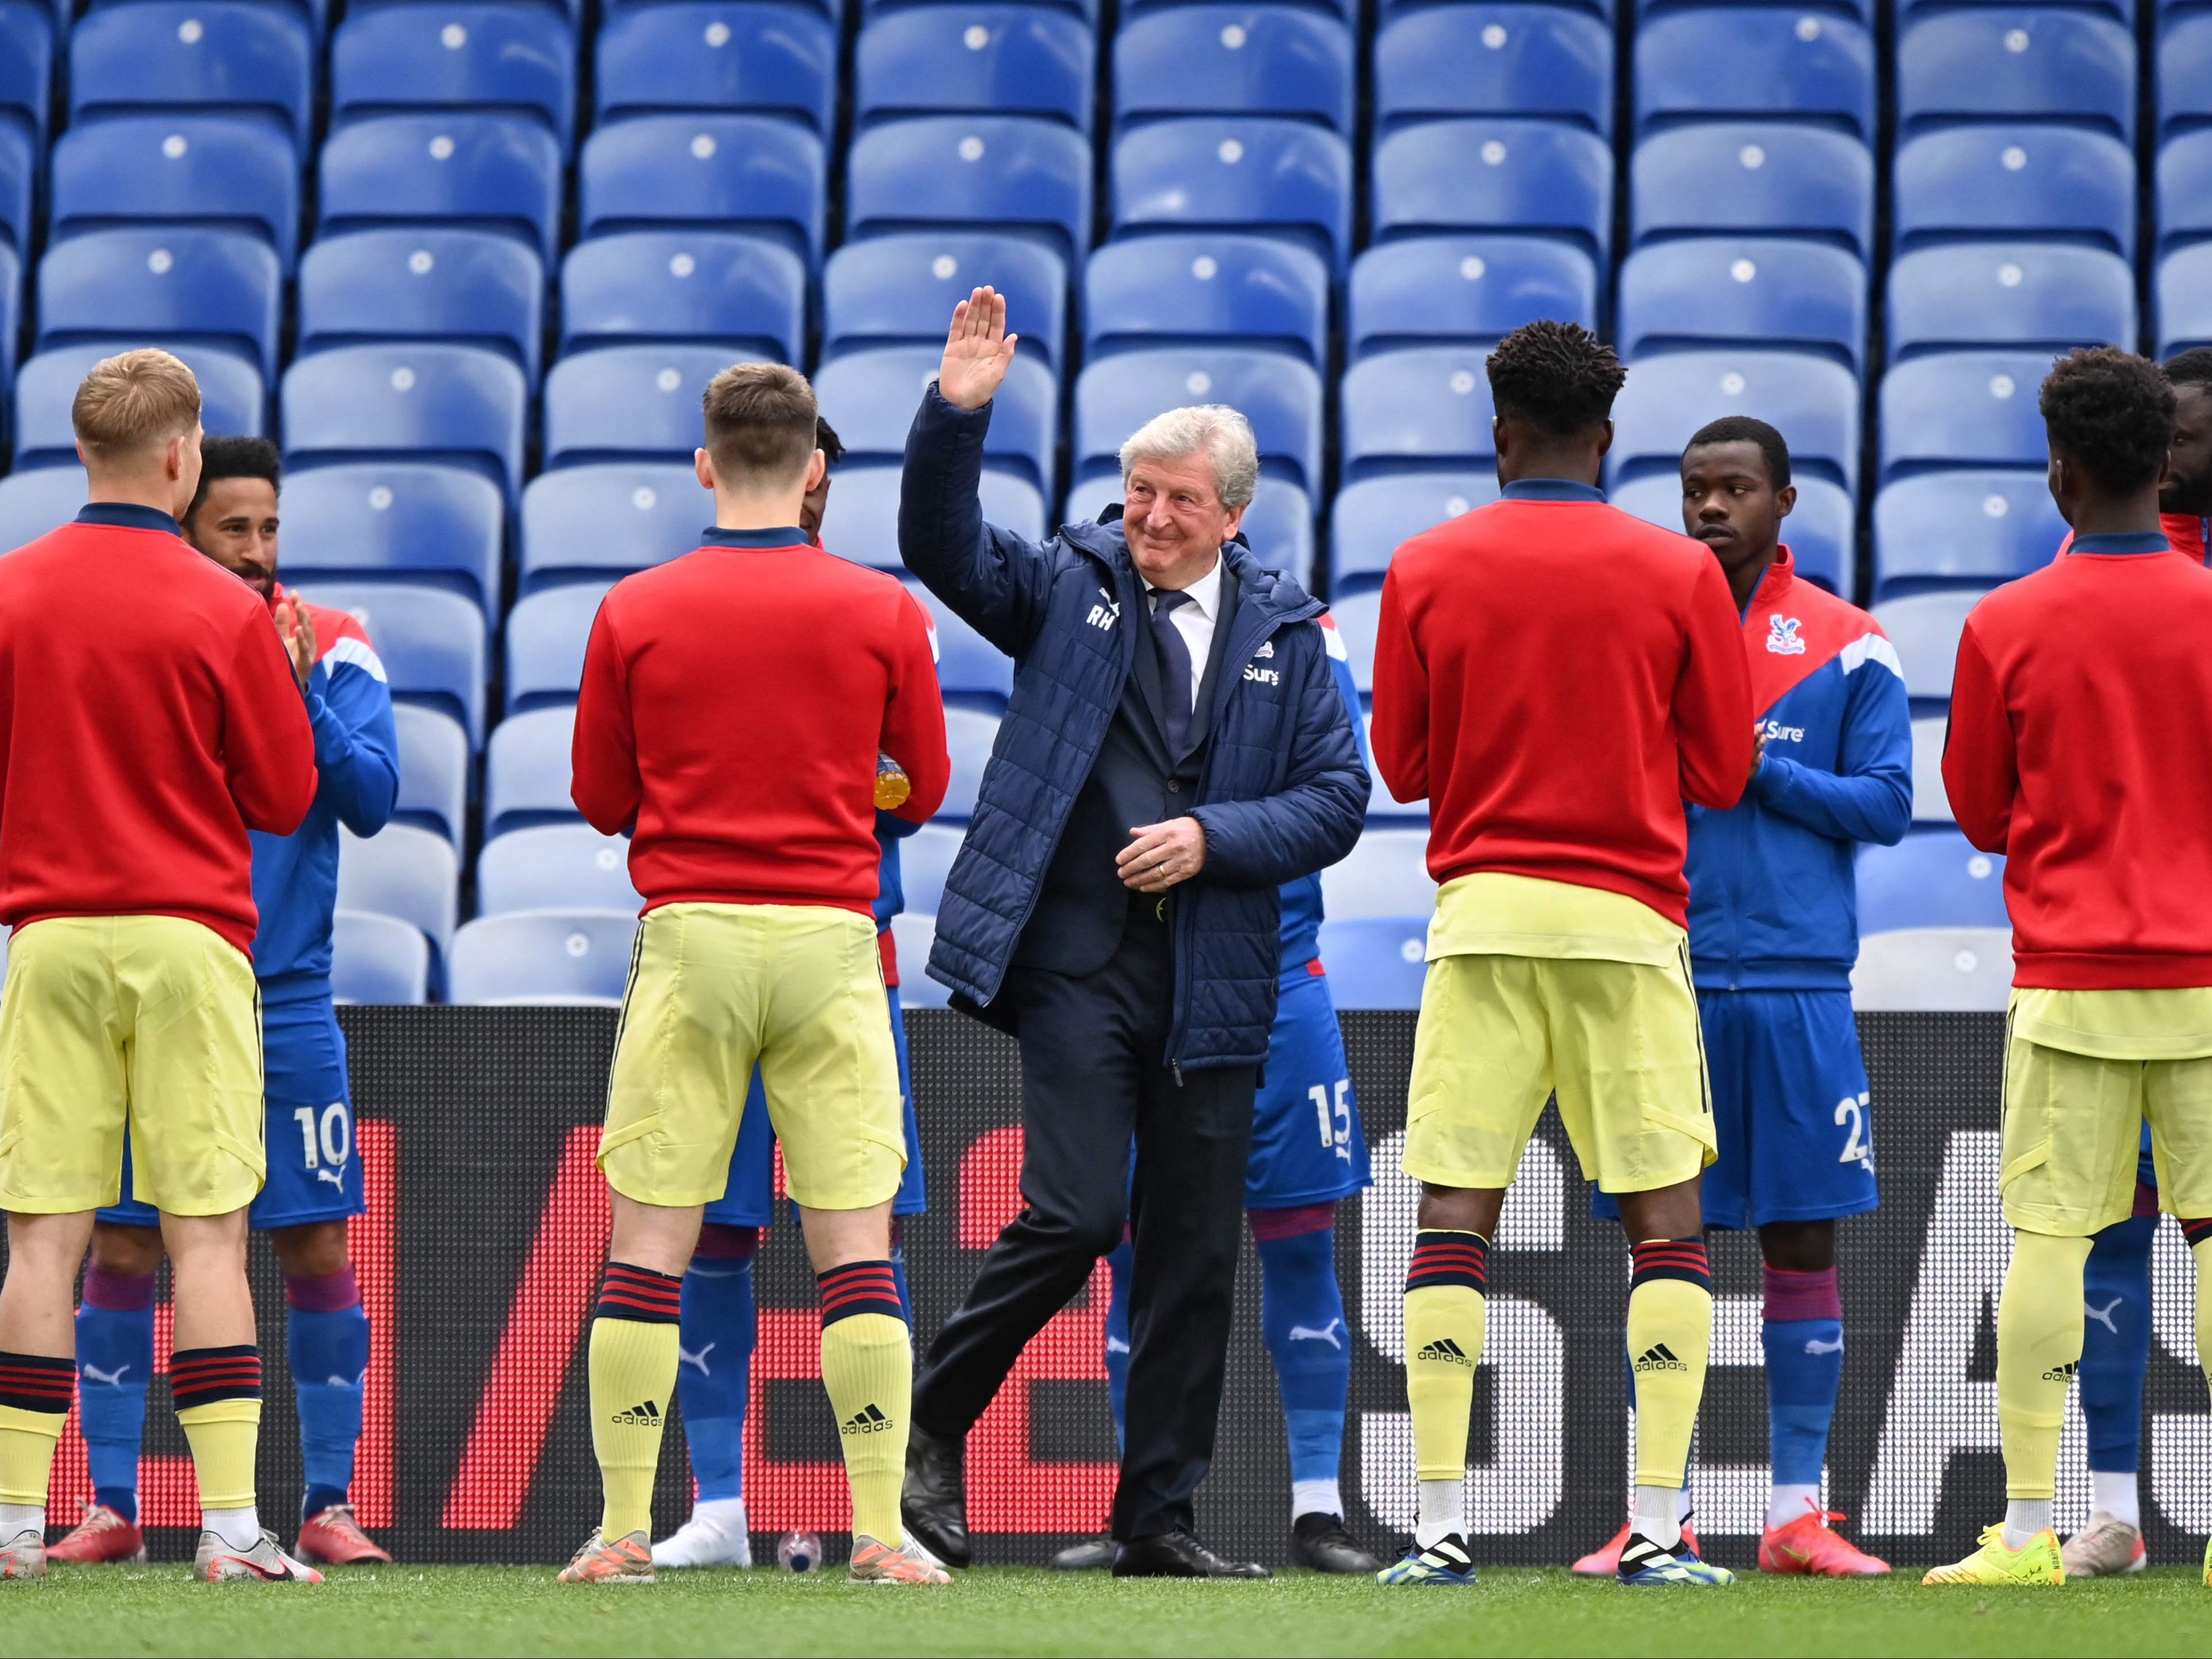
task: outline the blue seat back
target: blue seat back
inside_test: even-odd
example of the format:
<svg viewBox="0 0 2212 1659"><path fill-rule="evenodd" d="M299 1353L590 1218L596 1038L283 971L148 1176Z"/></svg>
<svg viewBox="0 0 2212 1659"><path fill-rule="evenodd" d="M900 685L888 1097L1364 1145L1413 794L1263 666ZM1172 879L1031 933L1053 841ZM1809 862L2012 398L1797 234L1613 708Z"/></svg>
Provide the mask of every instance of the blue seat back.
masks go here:
<svg viewBox="0 0 2212 1659"><path fill-rule="evenodd" d="M557 253L562 222L562 167L560 143L550 130L535 119L511 115L443 111L434 113L384 116L355 122L334 131L323 146L319 170L319 213L318 235L392 224L449 222L514 235L535 247L549 269Z"/></svg>
<svg viewBox="0 0 2212 1659"><path fill-rule="evenodd" d="M1322 921L1318 949L1329 983L1332 1003L1337 1009L1419 1009L1425 976L1426 914L1401 917L1374 916Z"/></svg>
<svg viewBox="0 0 2212 1659"><path fill-rule="evenodd" d="M331 988L335 1000L342 1004L418 1005L428 1000L430 968L429 943L418 928L397 918L342 908L334 913Z"/></svg>
<svg viewBox="0 0 2212 1659"><path fill-rule="evenodd" d="M1936 241L2002 238L2061 238L2108 248L2131 259L2136 240L2136 167L2130 149L2110 135L2049 125L1983 125L1927 133L1902 144L1893 160L1893 234L1900 251Z"/></svg>
<svg viewBox="0 0 2212 1659"><path fill-rule="evenodd" d="M584 581L548 588L520 599L508 614L505 628L506 707L509 714L532 708L574 702L579 695L586 649L592 627L611 581Z"/></svg>
<svg viewBox="0 0 2212 1659"><path fill-rule="evenodd" d="M1598 275L1590 256L1581 250L1548 239L1506 235L1442 235L1413 239L1369 248L1352 264L1347 291L1347 352L1352 358L1403 346L1498 339L1522 324L1540 319L1570 321L1596 329Z"/></svg>
<svg viewBox="0 0 2212 1659"><path fill-rule="evenodd" d="M2154 205L2158 250L2162 253L2212 237L2212 127L2180 135L2166 143L2159 151L2154 176Z"/></svg>
<svg viewBox="0 0 2212 1659"><path fill-rule="evenodd" d="M471 756L467 735L459 721L441 711L403 702L393 706L399 775L392 821L432 830L458 848L463 843L468 829L466 812L471 778Z"/></svg>
<svg viewBox="0 0 2212 1659"><path fill-rule="evenodd" d="M1951 693L1959 640L1966 616L1983 596L1979 591L1939 591L1907 595L1879 602L1871 612L1890 639L1903 667L1906 690L1919 713L1947 704Z"/></svg>
<svg viewBox="0 0 2212 1659"><path fill-rule="evenodd" d="M1866 846L1856 860L1858 920L1862 935L1911 928L1955 927L1999 928L2009 927L2003 896L2004 857L1979 853L1956 830L1914 833L1893 847Z"/></svg>
<svg viewBox="0 0 2212 1659"><path fill-rule="evenodd" d="M565 157L572 145L575 124L576 51L570 20L539 6L444 0L439 4L376 5L350 10L331 42L331 99L333 125L368 116L434 108L506 112L540 121L555 136Z"/></svg>
<svg viewBox="0 0 2212 1659"><path fill-rule="evenodd" d="M279 125L304 155L311 137L314 84L314 42L306 20L285 8L253 0L143 0L141 3L95 7L76 23L70 40L70 96L71 124L91 117L152 111L250 114Z"/></svg>
<svg viewBox="0 0 2212 1659"><path fill-rule="evenodd" d="M527 386L521 369L509 359L483 347L433 343L343 347L296 359L283 378L282 387L283 447L289 459L309 463L399 457L449 459L487 473L511 501L521 485Z"/></svg>
<svg viewBox="0 0 2212 1659"><path fill-rule="evenodd" d="M1793 235L1832 242L1868 260L1874 252L1875 183L1872 155L1865 144L1844 133L1773 122L1717 122L1668 129L1644 139L1636 148L1630 167L1632 240L1638 246L1678 237L1722 234Z"/></svg>
<svg viewBox="0 0 2212 1659"><path fill-rule="evenodd" d="M876 568L902 571L896 525L902 468L896 462L857 463L848 459L833 471L830 501L822 533L824 546L838 556ZM987 465L980 478L978 494L985 520L1035 542L1043 539L1048 531L1045 496L1036 485L1007 470Z"/></svg>
<svg viewBox="0 0 2212 1659"><path fill-rule="evenodd" d="M699 488L690 464L668 462L617 462L571 466L543 472L525 489L521 503L518 592L525 595L567 582L597 580L651 567L698 547L702 529L714 520L712 496Z"/></svg>
<svg viewBox="0 0 2212 1659"><path fill-rule="evenodd" d="M1064 123L1034 118L961 115L880 123L855 138L848 161L845 226L848 241L884 234L935 228L1022 234L1040 240L1069 264L1090 247L1091 216L1091 149L1083 137Z"/></svg>
<svg viewBox="0 0 2212 1659"><path fill-rule="evenodd" d="M1136 238L1094 250L1086 266L1085 286L1085 351L1088 357L1127 347L1217 341L1286 349L1319 368L1327 365L1331 287L1329 269L1312 250L1264 236L1227 233Z"/></svg>
<svg viewBox="0 0 2212 1659"><path fill-rule="evenodd" d="M900 459L924 388L934 377L942 356L942 346L906 346L847 354L823 366L814 379L821 412L836 430L848 457L859 464ZM994 401L991 425L983 442L987 465L1007 468L1042 492L1052 488L1059 430L1057 382L1039 361L1018 356Z"/></svg>
<svg viewBox="0 0 2212 1659"><path fill-rule="evenodd" d="M361 838L341 827L337 908L394 917L419 929L433 949L429 977L434 989L442 983L445 953L449 950L458 921L459 871L456 848L442 835L411 825L389 823L374 837Z"/></svg>
<svg viewBox="0 0 2212 1659"><path fill-rule="evenodd" d="M28 246L32 223L33 184L40 171L34 140L22 126L0 119L0 239L20 260L21 252Z"/></svg>
<svg viewBox="0 0 2212 1659"><path fill-rule="evenodd" d="M296 258L301 206L299 161L289 137L270 124L248 118L164 114L116 117L71 127L53 145L50 228L57 239L82 231L148 221L244 227L269 240L288 276Z"/></svg>
<svg viewBox="0 0 2212 1659"><path fill-rule="evenodd" d="M1077 477L1119 473L1119 450L1127 437L1152 416L1178 406L1200 403L1223 403L1243 412L1253 428L1263 468L1314 493L1323 486L1322 384L1315 369L1277 352L1223 346L1203 349L1170 349L1123 353L1090 365L1078 379L1073 398L1074 457Z"/></svg>
<svg viewBox="0 0 2212 1659"><path fill-rule="evenodd" d="M1755 414L1788 434L1793 471L1828 477L1850 490L1856 488L1860 450L1861 397L1856 379L1842 365L1796 353L1753 349L1679 352L1645 359L1634 365L1614 408L1615 440L1607 459L1608 483L1626 481L1648 471L1679 475L1680 458L1689 439L1700 427L1723 416Z"/></svg>
<svg viewBox="0 0 2212 1659"><path fill-rule="evenodd" d="M571 753L574 717L574 705L556 705L510 714L493 730L485 754L484 835L488 841L514 830L537 824L581 821L572 799Z"/></svg>
<svg viewBox="0 0 2212 1659"><path fill-rule="evenodd" d="M16 380L13 433L16 467L58 467L82 477L70 409L79 385L96 363L140 340L111 340L43 350L24 364ZM268 392L259 371L243 357L215 345L181 343L169 347L193 372L201 391L203 426L209 434L259 436L267 431Z"/></svg>
<svg viewBox="0 0 2212 1659"><path fill-rule="evenodd" d="M630 912L548 909L480 917L460 928L455 936L449 982L449 1000L459 1004L514 1004L619 1006L624 994L638 919Z"/></svg>
<svg viewBox="0 0 2212 1659"><path fill-rule="evenodd" d="M521 368L532 388L538 380L544 330L545 272L534 249L496 232L423 226L366 230L319 240L302 255L298 278L298 352L307 354L336 346L403 339L444 340L485 346L505 354Z"/></svg>
<svg viewBox="0 0 2212 1659"><path fill-rule="evenodd" d="M1816 123L1871 144L1876 135L1875 51L1871 33L1862 23L1796 6L1727 4L1675 11L1650 18L1638 29L1635 50L1636 128L1640 136L1683 122L1747 117Z"/></svg>
<svg viewBox="0 0 2212 1659"><path fill-rule="evenodd" d="M1899 28L1896 60L1897 130L1900 139L1951 122L2018 119L2060 120L2102 128L2132 146L2136 108L2136 51L2132 30L2114 19L2055 6L1975 5L1913 17Z"/></svg>
<svg viewBox="0 0 2212 1659"><path fill-rule="evenodd" d="M1311 122L1349 137L1354 110L1355 61L1352 35L1343 21L1317 10L1292 5L1197 3L1157 9L1123 22L1113 49L1116 124L1124 128L1154 119L1182 118L1197 110L1228 115L1279 116Z"/></svg>
<svg viewBox="0 0 2212 1659"><path fill-rule="evenodd" d="M481 472L453 465L385 460L313 467L286 477L282 494L283 568L289 577L310 571L356 584L392 581L444 587L471 599L488 618L500 615L505 508L500 487Z"/></svg>
<svg viewBox="0 0 2212 1659"><path fill-rule="evenodd" d="M661 340L715 341L747 357L794 362L803 360L806 319L806 269L799 256L784 246L747 235L694 228L633 232L599 237L574 246L563 261L561 275L561 349Z"/></svg>
<svg viewBox="0 0 2212 1659"><path fill-rule="evenodd" d="M53 12L40 0L6 0L0 6L0 124L15 128L34 152L42 150L51 113L55 20Z"/></svg>
<svg viewBox="0 0 2212 1659"><path fill-rule="evenodd" d="M2162 143L2182 133L2212 124L2212 13L2193 10L2172 15L2162 25L2158 38L2155 86L2159 140Z"/></svg>
<svg viewBox="0 0 2212 1659"><path fill-rule="evenodd" d="M1885 308L1889 360L1893 362L1925 350L1977 347L2039 347L2056 351L2082 345L2136 343L2138 332L2135 279L2130 264L2108 251L2073 246L1988 241L1919 249L1896 258L1888 273Z"/></svg>
<svg viewBox="0 0 2212 1659"><path fill-rule="evenodd" d="M1428 917L1434 909L1435 884L1425 867L1428 832L1425 828L1369 830L1344 860L1322 872L1325 915L1334 922L1383 917L1400 922ZM1340 631L1344 628L1343 617L1338 614Z"/></svg>
<svg viewBox="0 0 2212 1659"><path fill-rule="evenodd" d="M1613 211L1613 165L1611 147L1589 131L1565 124L1505 118L1471 118L1430 122L1391 134L1376 145L1371 163L1374 240L1463 230L1511 230L1559 236L1603 262L1608 255Z"/></svg>
<svg viewBox="0 0 2212 1659"><path fill-rule="evenodd" d="M881 235L843 246L829 258L823 274L823 357L891 344L941 344L951 309L975 286L988 284L1006 297L1010 327L1018 335L1018 349L1057 370L1065 362L1068 277L1066 263L1048 247L1027 237L982 232L934 229Z"/></svg>
<svg viewBox="0 0 2212 1659"><path fill-rule="evenodd" d="M1514 115L1572 122L1607 138L1611 137L1614 100L1614 41L1612 30L1593 16L1557 6L1508 0L1476 0L1473 3L1430 6L1401 14L1384 25L1374 43L1376 129L1386 132L1419 121L1462 116Z"/></svg>
<svg viewBox="0 0 2212 1659"><path fill-rule="evenodd" d="M684 111L757 112L796 120L825 140L833 131L838 63L837 33L828 17L798 5L752 3L750 0L668 0L662 3L611 7L597 34L594 94L599 125L641 114Z"/></svg>
<svg viewBox="0 0 2212 1659"><path fill-rule="evenodd" d="M1894 366L1885 374L1878 398L1881 479L1886 483L1916 472L1958 468L2002 466L2042 467L2047 456L2046 432L2039 405L2039 385L2051 365L2047 352L1964 351L1923 356Z"/></svg>
<svg viewBox="0 0 2212 1659"><path fill-rule="evenodd" d="M2030 573L2051 562L2068 529L2052 501L2042 471L1975 470L1920 474L1887 485L1877 494L1873 512L1874 592L1878 599L1935 588L1987 588Z"/></svg>
<svg viewBox="0 0 2212 1659"><path fill-rule="evenodd" d="M1340 272L1350 252L1352 194L1350 149L1338 134L1282 117L1201 117L1156 122L1130 131L1115 143L1111 162L1115 234L1212 228L1248 230L1297 238L1314 246Z"/></svg>
<svg viewBox="0 0 2212 1659"><path fill-rule="evenodd" d="M1094 35L1087 22L1066 13L1029 4L985 3L950 7L918 6L874 15L860 32L855 51L854 118L859 126L902 117L955 114L1029 116L1062 121L1087 136L1091 128L1097 77Z"/></svg>
<svg viewBox="0 0 2212 1659"><path fill-rule="evenodd" d="M1331 507L1330 554L1333 594L1342 594L1351 585L1365 586L1380 583L1397 548L1413 537L1498 499L1498 487L1493 471L1485 469L1407 476L1389 475L1346 483L1336 494Z"/></svg>
<svg viewBox="0 0 2212 1659"><path fill-rule="evenodd" d="M394 700L413 701L459 720L473 749L483 743L489 653L483 616L473 602L443 588L393 584L365 584L316 580L297 587L303 599L352 614L369 636L384 665Z"/></svg>
<svg viewBox="0 0 2212 1659"><path fill-rule="evenodd" d="M1821 354L1857 373L1863 364L1868 319L1868 277L1856 257L1834 246L1782 238L1713 238L1671 241L1638 249L1622 265L1615 336L1625 357L1632 362L1667 351L1737 343L1788 348Z"/></svg>
<svg viewBox="0 0 2212 1659"><path fill-rule="evenodd" d="M1419 469L1464 472L1496 453L1492 425L1495 414L1486 368L1486 350L1478 345L1411 348L1369 356L1355 364L1342 377L1340 386L1343 475L1349 481L1385 471Z"/></svg>
<svg viewBox="0 0 2212 1659"><path fill-rule="evenodd" d="M973 702L992 713L1002 711L1012 692L1012 660L990 643L917 580L910 576L903 582L909 594L929 617L936 630L938 643L938 679L945 697Z"/></svg>
<svg viewBox="0 0 2212 1659"><path fill-rule="evenodd" d="M85 474L81 466L54 466L17 471L0 479L0 553L13 550L74 520L89 495Z"/></svg>
<svg viewBox="0 0 2212 1659"><path fill-rule="evenodd" d="M580 155L578 198L580 234L587 238L623 230L689 226L720 230L744 230L774 239L802 255L811 271L819 264L824 232L826 163L821 140L809 131L773 116L690 113L636 117L600 128L584 143Z"/></svg>
<svg viewBox="0 0 2212 1659"><path fill-rule="evenodd" d="M256 364L264 376L275 375L283 285L276 254L267 241L249 232L174 225L103 230L52 244L40 264L37 346L40 349L94 340L197 343L225 349Z"/></svg>
<svg viewBox="0 0 2212 1659"><path fill-rule="evenodd" d="M2191 347L2212 344L2212 241L2172 252L2159 261L2154 280L2158 357L2163 361Z"/></svg>
<svg viewBox="0 0 2212 1659"><path fill-rule="evenodd" d="M623 836L604 836L585 823L545 824L513 830L486 842L477 863L477 908L484 916L565 905L635 913L642 904L628 870L629 841Z"/></svg>
<svg viewBox="0 0 2212 1659"><path fill-rule="evenodd" d="M673 343L608 347L565 356L547 375L544 404L543 460L547 468L612 460L655 459L687 462L705 441L702 400L708 382L732 362L732 353L720 346ZM711 508L696 508L702 524L712 521Z"/></svg>

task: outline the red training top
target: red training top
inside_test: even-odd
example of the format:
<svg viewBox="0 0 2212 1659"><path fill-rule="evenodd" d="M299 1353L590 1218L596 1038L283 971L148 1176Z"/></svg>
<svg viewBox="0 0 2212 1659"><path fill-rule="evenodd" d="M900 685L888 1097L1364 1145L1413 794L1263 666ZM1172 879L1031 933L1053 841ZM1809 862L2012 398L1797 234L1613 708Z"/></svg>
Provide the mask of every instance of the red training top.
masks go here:
<svg viewBox="0 0 2212 1659"><path fill-rule="evenodd" d="M1747 785L1755 733L1741 621L1719 565L1703 545L1609 507L1595 488L1559 480L1518 480L1501 500L1412 538L1395 552L1382 592L1374 673L1373 756L1395 798L1431 802L1428 867L1439 884L1475 872L1505 872L1621 893L1686 926L1685 799L1721 809L1735 805Z"/></svg>
<svg viewBox="0 0 2212 1659"><path fill-rule="evenodd" d="M709 530L700 550L619 581L599 610L587 647L573 744L573 799L601 833L631 832L630 872L647 910L674 902L830 905L869 914L878 891L880 851L874 835L878 753L892 756L908 774L912 791L896 815L922 823L939 807L951 777L944 716L934 666L935 634L921 609L896 579L823 552L793 528L748 532Z"/></svg>
<svg viewBox="0 0 2212 1659"><path fill-rule="evenodd" d="M2016 986L2044 989L2136 989L2212 986L2212 574L2148 533L2080 538L2065 558L1988 594L1968 616L1960 643L1942 772L1959 827L1976 848L2007 855L2004 890L2014 932Z"/></svg>
<svg viewBox="0 0 2212 1659"><path fill-rule="evenodd" d="M2194 514L2160 513L2160 526L2172 550L2202 565L2212 566L2212 521ZM2054 556L2054 561L2064 557L2072 547L2074 538L2069 530Z"/></svg>
<svg viewBox="0 0 2212 1659"><path fill-rule="evenodd" d="M77 520L0 559L0 920L17 928L51 917L167 915L202 923L250 957L257 927L248 830L288 836L299 827L314 799L319 777L306 703L267 606L252 588L185 544L168 515L143 506L90 504Z"/></svg>

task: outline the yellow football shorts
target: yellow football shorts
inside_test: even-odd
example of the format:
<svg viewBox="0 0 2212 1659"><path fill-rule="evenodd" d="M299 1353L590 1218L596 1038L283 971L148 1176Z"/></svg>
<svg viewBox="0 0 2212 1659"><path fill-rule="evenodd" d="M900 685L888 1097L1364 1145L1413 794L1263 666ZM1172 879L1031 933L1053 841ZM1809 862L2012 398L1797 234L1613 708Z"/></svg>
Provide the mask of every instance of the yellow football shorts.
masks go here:
<svg viewBox="0 0 2212 1659"><path fill-rule="evenodd" d="M1610 1194L1674 1186L1697 1175L1716 1158L1714 1128L1698 1010L1686 963L1661 966L1595 959L1462 953L1438 957L1428 964L1416 1033L1402 1168L1419 1180L1452 1188L1494 1189L1510 1187L1547 1098L1556 1091L1560 1115L1586 1176Z"/></svg>
<svg viewBox="0 0 2212 1659"><path fill-rule="evenodd" d="M832 907L676 903L649 911L640 924L612 1065L599 1162L613 1190L640 1202L679 1208L722 1198L751 1074L757 1062L771 1120L782 1148L788 1194L800 1206L820 1210L862 1210L892 1198L906 1164L901 1096L875 927L870 916Z"/></svg>
<svg viewBox="0 0 2212 1659"><path fill-rule="evenodd" d="M42 920L17 931L9 943L4 990L0 990L0 1211L67 1214L117 1203L126 1128L133 1146L134 1197L173 1215L224 1215L249 1205L265 1178L263 1056L257 983L248 958L210 928L179 917L140 915Z"/></svg>
<svg viewBox="0 0 2212 1659"><path fill-rule="evenodd" d="M2212 1215L2212 1056L2167 1060L2101 1058L2051 1048L2008 1034L2004 1071L2001 1189L2005 1218L2014 1227L2057 1237L2087 1237L2127 1218L2132 1212L2142 1123L2148 1118L2163 1209L2191 1218Z"/></svg>

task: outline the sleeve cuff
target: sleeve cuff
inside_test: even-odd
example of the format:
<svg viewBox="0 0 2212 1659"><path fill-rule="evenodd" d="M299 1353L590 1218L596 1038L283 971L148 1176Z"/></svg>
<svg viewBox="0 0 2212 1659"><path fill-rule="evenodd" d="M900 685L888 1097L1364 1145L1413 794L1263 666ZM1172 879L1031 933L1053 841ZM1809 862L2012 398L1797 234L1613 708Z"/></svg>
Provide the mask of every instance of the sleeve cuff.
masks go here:
<svg viewBox="0 0 2212 1659"><path fill-rule="evenodd" d="M344 759L350 751L350 735L343 724L320 694L310 691L306 695L318 766L330 767Z"/></svg>

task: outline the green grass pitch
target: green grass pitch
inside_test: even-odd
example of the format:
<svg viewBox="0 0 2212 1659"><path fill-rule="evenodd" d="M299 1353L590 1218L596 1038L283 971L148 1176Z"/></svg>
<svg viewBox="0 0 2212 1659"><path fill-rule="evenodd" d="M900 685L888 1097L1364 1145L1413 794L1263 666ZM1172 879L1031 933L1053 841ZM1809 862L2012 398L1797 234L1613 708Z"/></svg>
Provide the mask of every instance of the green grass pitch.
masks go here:
<svg viewBox="0 0 2212 1659"><path fill-rule="evenodd" d="M410 1567L340 1570L320 1589L190 1583L182 1568L56 1568L44 1584L0 1585L0 1655L608 1655L627 1659L660 1655L2203 1655L2212 1597L2194 1569L2001 1594L1921 1589L1917 1572L1858 1583L1744 1578L1727 1591L1635 1592L1551 1571L1491 1569L1471 1590L1381 1589L1369 1583L1289 1574L1267 1583L1126 1583L1034 1570L981 1569L939 1590L851 1587L839 1571L803 1578L769 1571L671 1573L650 1588L558 1586L550 1568Z"/></svg>

